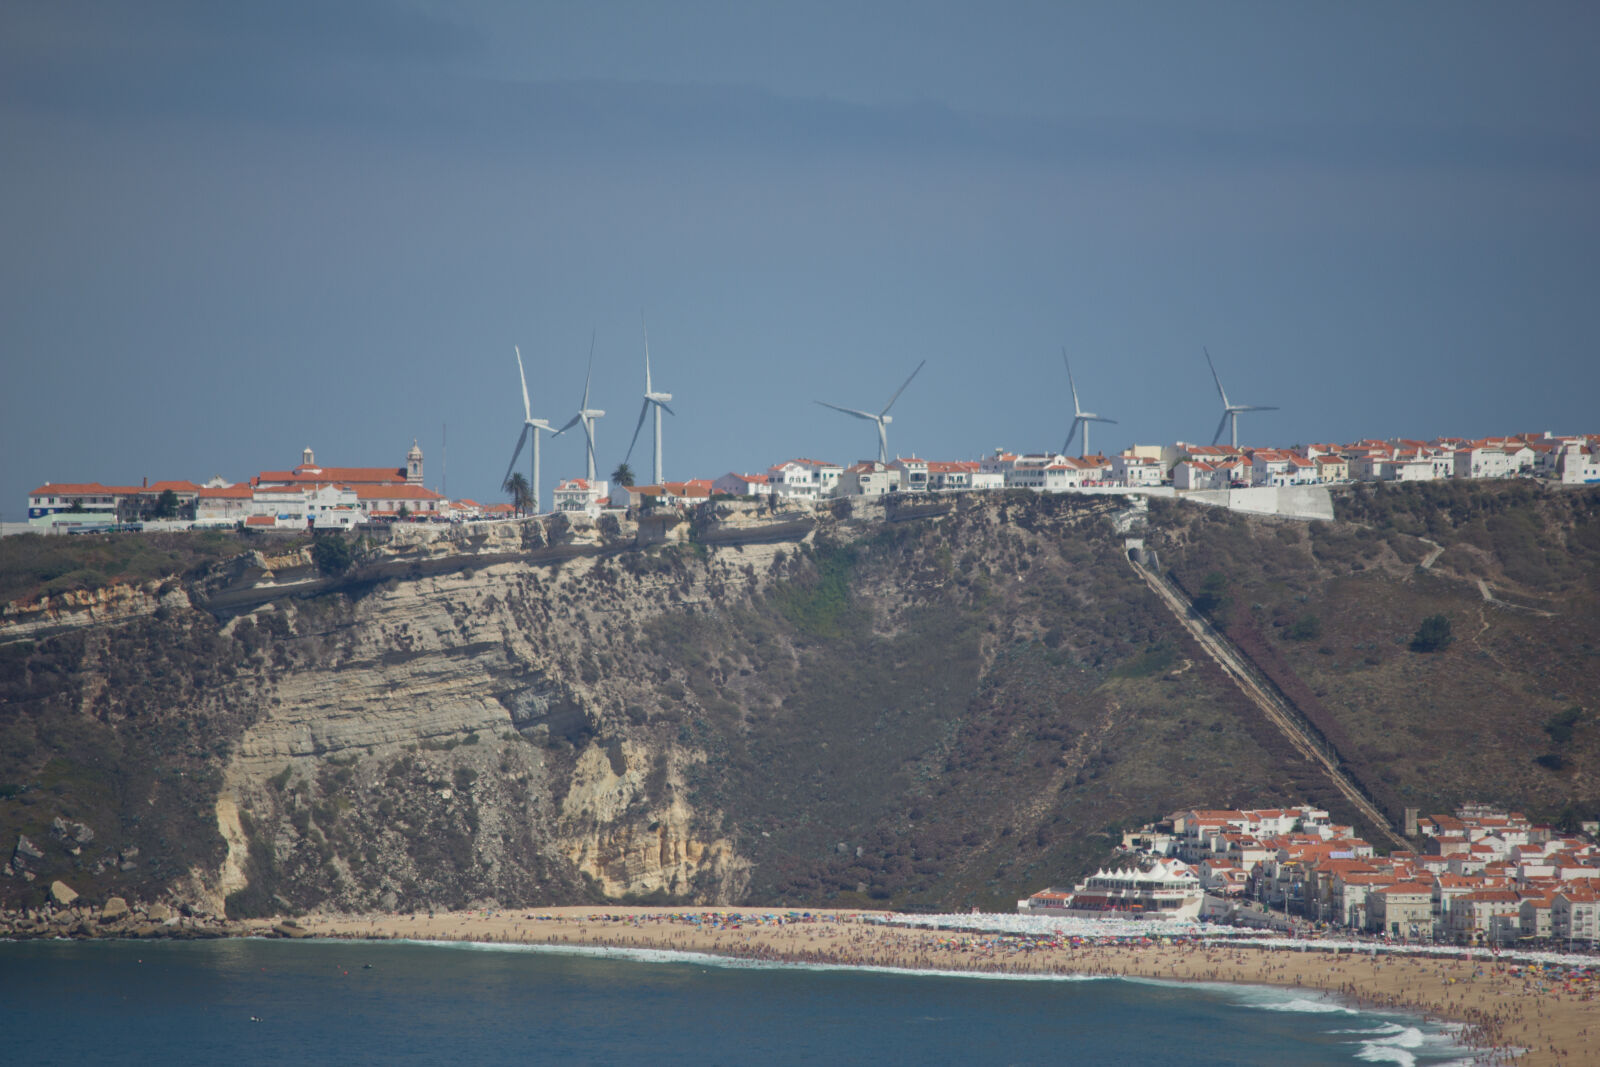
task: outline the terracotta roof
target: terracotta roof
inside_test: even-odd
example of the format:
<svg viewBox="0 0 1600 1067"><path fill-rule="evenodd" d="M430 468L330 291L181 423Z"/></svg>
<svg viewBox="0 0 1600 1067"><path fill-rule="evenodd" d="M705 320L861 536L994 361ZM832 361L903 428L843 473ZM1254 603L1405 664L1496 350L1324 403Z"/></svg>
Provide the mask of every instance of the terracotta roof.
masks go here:
<svg viewBox="0 0 1600 1067"><path fill-rule="evenodd" d="M250 484L241 483L229 487L207 488L202 487L198 491L199 499L248 499L252 497L255 490Z"/></svg>
<svg viewBox="0 0 1600 1067"><path fill-rule="evenodd" d="M52 495L107 495L122 491L111 487L105 486L98 483L47 483L42 486L31 491L29 496Z"/></svg>
<svg viewBox="0 0 1600 1067"><path fill-rule="evenodd" d="M262 471L258 476L258 481L286 483L330 481L344 483L390 484L405 484L406 468L377 468L308 466L303 464L290 471Z"/></svg>
<svg viewBox="0 0 1600 1067"><path fill-rule="evenodd" d="M421 486L400 484L378 485L357 484L345 487L354 490L358 500L409 500L444 501L440 494Z"/></svg>

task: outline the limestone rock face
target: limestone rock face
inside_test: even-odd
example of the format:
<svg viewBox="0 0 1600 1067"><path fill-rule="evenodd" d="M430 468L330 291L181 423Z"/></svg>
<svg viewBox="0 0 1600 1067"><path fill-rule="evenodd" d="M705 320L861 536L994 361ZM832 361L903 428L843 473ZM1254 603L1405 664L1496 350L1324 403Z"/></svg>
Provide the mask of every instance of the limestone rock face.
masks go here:
<svg viewBox="0 0 1600 1067"><path fill-rule="evenodd" d="M130 913L129 905L122 897L114 896L107 900L100 913L100 922L105 923L111 923L126 918Z"/></svg>
<svg viewBox="0 0 1600 1067"><path fill-rule="evenodd" d="M52 899L59 905L64 906L70 905L78 899L79 894L61 881L57 880L52 883L50 891Z"/></svg>
<svg viewBox="0 0 1600 1067"><path fill-rule="evenodd" d="M63 631L123 622L153 614L163 604L159 588L153 584L138 586L116 584L92 590L74 590L40 598L33 602L14 601L0 607L0 642L39 638ZM177 590L174 605L189 606L188 597Z"/></svg>
<svg viewBox="0 0 1600 1067"><path fill-rule="evenodd" d="M777 546L749 545L709 560L692 552L623 562L580 555L543 566L506 561L378 583L360 593L267 604L228 625L287 635L270 650L275 668L261 696L261 713L233 748L215 813L228 856L192 899L209 910L285 907L400 908L482 901L526 902L653 894L707 902L735 900L747 884L748 865L729 840L704 828L720 824L721 812L698 809L688 798L681 769L704 763L706 754L674 738L677 729L639 730L659 701L659 676L604 668L637 654L637 640L660 618L743 595L769 580ZM426 529L406 532L403 553L457 553L473 547ZM598 535L590 524L565 522L539 528L538 536L568 547ZM263 867L276 871L273 892L266 892Z"/></svg>
<svg viewBox="0 0 1600 1067"><path fill-rule="evenodd" d="M730 841L696 833L692 811L675 790L667 803L653 802L645 791L651 753L637 744L622 742L609 753L593 745L582 753L574 770L562 811L568 854L579 870L599 883L606 895L665 893L677 898L710 887L711 902L724 903L734 901L747 883L748 863L737 856ZM642 807L650 820L626 818L628 810Z"/></svg>

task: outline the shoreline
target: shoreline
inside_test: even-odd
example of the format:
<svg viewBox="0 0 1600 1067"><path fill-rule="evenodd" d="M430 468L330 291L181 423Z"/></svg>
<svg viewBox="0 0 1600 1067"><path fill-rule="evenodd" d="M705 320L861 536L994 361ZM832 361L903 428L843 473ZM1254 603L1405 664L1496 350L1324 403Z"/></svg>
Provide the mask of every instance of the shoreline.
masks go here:
<svg viewBox="0 0 1600 1067"><path fill-rule="evenodd" d="M1600 1029L1600 981L1565 984L1519 963L1479 953L1470 957L1332 948L1305 941L1234 944L1223 938L1141 941L1040 936L898 925L921 918L877 912L812 909L807 912L738 908L577 907L491 910L413 915L312 915L289 927L288 936L354 940L523 945L573 949L662 950L778 964L818 965L938 974L1011 977L1080 976L1288 988L1366 1010L1403 1012L1430 1022L1458 1024L1456 1042L1479 1062L1537 1065L1584 1063L1591 1026ZM282 923L265 921L249 924L254 934L285 936Z"/></svg>

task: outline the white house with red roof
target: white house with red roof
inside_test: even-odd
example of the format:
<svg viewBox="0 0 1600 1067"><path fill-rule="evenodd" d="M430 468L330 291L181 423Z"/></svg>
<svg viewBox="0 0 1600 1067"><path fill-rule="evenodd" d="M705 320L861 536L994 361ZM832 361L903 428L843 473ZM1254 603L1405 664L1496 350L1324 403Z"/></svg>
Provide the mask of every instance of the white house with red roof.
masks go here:
<svg viewBox="0 0 1600 1067"><path fill-rule="evenodd" d="M1367 925L1371 931L1395 936L1419 938L1431 938L1434 925L1431 886L1416 882L1402 882L1378 888L1367 895Z"/></svg>
<svg viewBox="0 0 1600 1067"><path fill-rule="evenodd" d="M560 480L553 494L553 511L566 514L586 514L594 518L598 517L609 499L609 486L607 482L598 480L592 482L582 478Z"/></svg>
<svg viewBox="0 0 1600 1067"><path fill-rule="evenodd" d="M934 492L955 492L968 491L981 488L974 482L980 472L980 464L976 461L928 461L928 478L930 490ZM996 487L1003 486L1003 475Z"/></svg>
<svg viewBox="0 0 1600 1067"><path fill-rule="evenodd" d="M1483 441L1473 443L1454 452L1453 477L1460 479L1499 478L1509 477L1534 467L1535 453L1520 441Z"/></svg>
<svg viewBox="0 0 1600 1067"><path fill-rule="evenodd" d="M1551 896L1551 936L1557 940L1592 942L1600 940L1600 894L1587 887L1561 888Z"/></svg>
<svg viewBox="0 0 1600 1067"><path fill-rule="evenodd" d="M1182 491L1228 489L1230 484L1229 474L1207 460L1199 459L1180 460L1173 468L1173 484L1175 489Z"/></svg>
<svg viewBox="0 0 1600 1067"><path fill-rule="evenodd" d="M892 470L898 472L900 481L898 491L908 493L924 493L930 490L930 462L917 457L897 457L888 464Z"/></svg>
<svg viewBox="0 0 1600 1067"><path fill-rule="evenodd" d="M52 516L69 512L83 522L115 522L118 502L129 490L94 483L53 483L47 482L28 493L28 519L38 525L47 525Z"/></svg>
<svg viewBox="0 0 1600 1067"><path fill-rule="evenodd" d="M837 486L836 494L840 496L874 498L883 496L899 490L902 473L890 465L874 460L862 460L844 469Z"/></svg>
<svg viewBox="0 0 1600 1067"><path fill-rule="evenodd" d="M713 492L737 496L771 496L772 487L767 474L743 474L735 472L729 472L711 482Z"/></svg>
<svg viewBox="0 0 1600 1067"><path fill-rule="evenodd" d="M376 467L323 467L316 462L313 449L309 447L303 450L301 463L291 470L261 471L253 481L255 485L271 486L330 483L348 485L410 485L421 486L423 482L423 452L414 440L404 465L398 468Z"/></svg>
<svg viewBox="0 0 1600 1067"><path fill-rule="evenodd" d="M813 502L832 496L844 470L843 466L829 462L806 458L797 458L770 467L767 472L772 495L777 499Z"/></svg>
<svg viewBox="0 0 1600 1067"><path fill-rule="evenodd" d="M1251 458L1250 479L1252 485L1281 487L1291 485L1311 484L1318 480L1313 461L1289 450L1258 449L1253 451Z"/></svg>
<svg viewBox="0 0 1600 1067"><path fill-rule="evenodd" d="M1568 441L1557 451L1554 466L1555 477L1563 484L1589 484L1600 483L1600 443L1586 443L1578 441Z"/></svg>
<svg viewBox="0 0 1600 1067"><path fill-rule="evenodd" d="M1160 486L1165 481L1166 470L1158 456L1149 454L1150 450L1129 449L1112 458L1111 467L1112 480L1119 485L1131 487Z"/></svg>

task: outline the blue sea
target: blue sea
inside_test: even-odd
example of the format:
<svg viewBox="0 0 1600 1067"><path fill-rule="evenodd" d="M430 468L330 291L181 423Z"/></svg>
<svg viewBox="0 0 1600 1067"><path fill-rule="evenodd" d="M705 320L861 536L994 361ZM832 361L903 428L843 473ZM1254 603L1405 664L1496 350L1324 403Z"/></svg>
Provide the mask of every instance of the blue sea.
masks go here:
<svg viewBox="0 0 1600 1067"><path fill-rule="evenodd" d="M1116 979L972 977L716 961L684 954L383 942L230 940L202 942L0 942L0 1043L7 1062L21 1064L560 1063L745 1064L889 1063L1271 1065L1460 1063L1469 1058L1445 1028L1402 1015L1353 1010L1300 991Z"/></svg>

